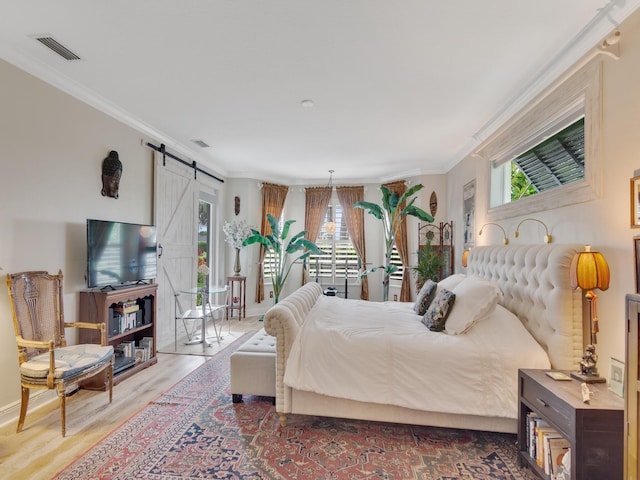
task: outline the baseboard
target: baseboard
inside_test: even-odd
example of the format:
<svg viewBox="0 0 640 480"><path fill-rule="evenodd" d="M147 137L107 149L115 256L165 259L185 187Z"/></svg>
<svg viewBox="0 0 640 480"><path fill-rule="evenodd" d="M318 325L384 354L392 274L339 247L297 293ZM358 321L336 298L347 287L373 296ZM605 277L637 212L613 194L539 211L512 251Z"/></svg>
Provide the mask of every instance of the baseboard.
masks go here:
<svg viewBox="0 0 640 480"><path fill-rule="evenodd" d="M57 393L53 390L39 390L31 395L29 401L29 407L27 415L32 412L52 402L57 401ZM20 409L20 400L9 404L0 409L0 427L3 427L8 424L12 423L16 425L19 417Z"/></svg>

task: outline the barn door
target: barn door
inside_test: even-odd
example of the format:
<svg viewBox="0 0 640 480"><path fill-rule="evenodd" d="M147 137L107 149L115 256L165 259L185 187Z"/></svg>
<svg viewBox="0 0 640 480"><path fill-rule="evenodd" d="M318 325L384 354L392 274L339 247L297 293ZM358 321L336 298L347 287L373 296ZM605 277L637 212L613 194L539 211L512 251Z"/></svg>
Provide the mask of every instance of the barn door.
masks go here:
<svg viewBox="0 0 640 480"><path fill-rule="evenodd" d="M157 227L159 248L158 271L157 321L156 328L158 351L173 349L175 322L175 293L195 287L197 279L198 232L198 213L200 198L204 193L212 205L212 212L216 211L215 199L217 193L211 181L205 175L194 175L194 170L169 158L163 161L163 153L155 152L154 216ZM217 242L213 242L209 258L217 258Z"/></svg>

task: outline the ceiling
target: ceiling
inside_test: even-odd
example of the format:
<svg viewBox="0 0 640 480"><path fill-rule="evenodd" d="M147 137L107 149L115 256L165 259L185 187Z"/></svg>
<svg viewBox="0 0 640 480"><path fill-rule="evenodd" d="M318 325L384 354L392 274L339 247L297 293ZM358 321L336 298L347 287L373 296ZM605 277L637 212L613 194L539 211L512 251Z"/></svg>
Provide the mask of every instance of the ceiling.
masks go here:
<svg viewBox="0 0 640 480"><path fill-rule="evenodd" d="M331 168L335 185L354 181L385 181L413 175L446 173L545 86L614 31L619 23L640 6L640 0L448 0L109 0L1 0L0 57L140 130L151 143L164 143L171 152L227 177L245 177L296 184L326 184ZM81 58L69 62L41 44L35 37L49 35ZM201 149L192 140L203 140L210 147ZM313 107L302 106L303 100L312 100Z"/></svg>

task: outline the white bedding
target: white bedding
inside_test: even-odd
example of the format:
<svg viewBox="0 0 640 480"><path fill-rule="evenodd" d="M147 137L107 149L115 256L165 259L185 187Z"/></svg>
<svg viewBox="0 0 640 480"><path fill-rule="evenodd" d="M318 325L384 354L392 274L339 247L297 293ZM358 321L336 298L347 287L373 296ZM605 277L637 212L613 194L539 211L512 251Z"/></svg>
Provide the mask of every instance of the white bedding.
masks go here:
<svg viewBox="0 0 640 480"><path fill-rule="evenodd" d="M413 303L387 302L381 303L321 296L308 314L293 343L285 370L284 383L291 387L330 396L368 402L394 405L427 411L511 418L517 418L517 368L550 368L550 362L545 352L529 334L519 320L499 304L492 314L477 323L464 335L449 335L428 330L413 311Z"/></svg>

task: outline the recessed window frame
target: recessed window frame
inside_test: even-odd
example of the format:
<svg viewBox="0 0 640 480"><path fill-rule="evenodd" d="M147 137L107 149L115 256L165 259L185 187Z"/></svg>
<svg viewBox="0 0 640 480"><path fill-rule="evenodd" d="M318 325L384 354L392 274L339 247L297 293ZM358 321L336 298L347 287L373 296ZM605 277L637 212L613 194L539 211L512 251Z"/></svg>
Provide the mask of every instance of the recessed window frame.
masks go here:
<svg viewBox="0 0 640 480"><path fill-rule="evenodd" d="M596 58L566 78L561 80L540 95L525 109L476 151L477 155L489 161L489 181L494 177L500 177L495 167L503 164L529 148L541 142L549 133L577 115L585 115L585 176L582 181L578 181L508 203L488 208L487 221L494 221L593 200L601 197L602 161L600 139L602 107L602 74L601 61ZM495 199L496 193L490 186L488 194L490 202ZM499 181L505 182L504 178L495 178Z"/></svg>

